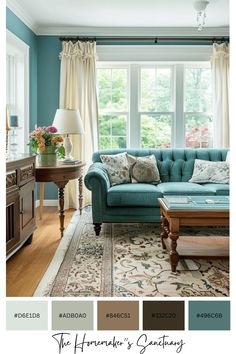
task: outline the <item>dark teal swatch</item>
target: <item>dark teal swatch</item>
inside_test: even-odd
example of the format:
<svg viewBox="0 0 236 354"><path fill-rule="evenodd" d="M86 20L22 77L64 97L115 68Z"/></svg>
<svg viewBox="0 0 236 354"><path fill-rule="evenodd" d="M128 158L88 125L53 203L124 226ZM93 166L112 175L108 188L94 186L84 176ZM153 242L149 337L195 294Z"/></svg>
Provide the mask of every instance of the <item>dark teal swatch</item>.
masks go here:
<svg viewBox="0 0 236 354"><path fill-rule="evenodd" d="M215 301L189 301L189 330L230 330L230 301Z"/></svg>

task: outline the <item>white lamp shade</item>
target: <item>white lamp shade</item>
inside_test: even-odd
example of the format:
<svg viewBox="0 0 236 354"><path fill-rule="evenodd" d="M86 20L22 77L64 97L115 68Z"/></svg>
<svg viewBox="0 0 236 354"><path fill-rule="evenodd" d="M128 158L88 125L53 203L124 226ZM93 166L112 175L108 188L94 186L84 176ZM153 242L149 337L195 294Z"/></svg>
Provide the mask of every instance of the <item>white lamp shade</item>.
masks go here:
<svg viewBox="0 0 236 354"><path fill-rule="evenodd" d="M84 134L84 130L79 110L67 109L57 109L54 119L53 124L58 130L59 135L60 134Z"/></svg>

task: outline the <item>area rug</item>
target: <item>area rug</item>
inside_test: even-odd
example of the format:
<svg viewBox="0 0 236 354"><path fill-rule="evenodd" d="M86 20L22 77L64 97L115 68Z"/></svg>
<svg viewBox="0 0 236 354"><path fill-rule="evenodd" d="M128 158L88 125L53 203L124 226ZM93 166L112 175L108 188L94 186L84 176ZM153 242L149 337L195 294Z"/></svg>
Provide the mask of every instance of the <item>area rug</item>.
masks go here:
<svg viewBox="0 0 236 354"><path fill-rule="evenodd" d="M176 274L171 271L168 253L162 249L160 237L160 224L117 224L104 224L100 236L95 236L90 212L84 212L81 216L76 212L46 273L33 296L72 297L87 296L100 297L174 297L207 296L214 297L229 296L229 260L180 260ZM181 229L181 235L209 235L213 236L222 235L227 236L229 231L224 228L192 228Z"/></svg>

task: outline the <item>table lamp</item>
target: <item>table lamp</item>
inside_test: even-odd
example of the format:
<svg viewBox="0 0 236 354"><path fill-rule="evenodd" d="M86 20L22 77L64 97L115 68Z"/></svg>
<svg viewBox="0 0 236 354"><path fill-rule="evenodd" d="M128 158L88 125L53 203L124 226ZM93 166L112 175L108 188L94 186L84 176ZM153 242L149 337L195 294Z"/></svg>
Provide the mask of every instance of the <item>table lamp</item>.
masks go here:
<svg viewBox="0 0 236 354"><path fill-rule="evenodd" d="M79 110L69 109L57 109L54 119L53 124L58 130L58 133L66 136L64 139L65 156L65 160L69 160L69 161L73 160L73 158L71 154L72 148L72 143L69 134L84 134L84 131L82 122Z"/></svg>

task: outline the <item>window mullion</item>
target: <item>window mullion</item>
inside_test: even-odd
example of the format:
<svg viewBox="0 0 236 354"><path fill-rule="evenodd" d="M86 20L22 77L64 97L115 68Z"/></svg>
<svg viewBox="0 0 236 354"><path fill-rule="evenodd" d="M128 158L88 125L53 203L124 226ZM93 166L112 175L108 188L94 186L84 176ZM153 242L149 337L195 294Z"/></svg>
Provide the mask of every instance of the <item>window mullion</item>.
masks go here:
<svg viewBox="0 0 236 354"><path fill-rule="evenodd" d="M113 69L111 69L110 72L111 73L110 76L111 77L110 84L111 82L110 91L110 98L111 106L111 110L113 110L112 93L113 95Z"/></svg>
<svg viewBox="0 0 236 354"><path fill-rule="evenodd" d="M184 65L182 64L177 64L176 66L175 79L175 113L173 129L173 147L184 147L185 145L185 133L184 112Z"/></svg>
<svg viewBox="0 0 236 354"><path fill-rule="evenodd" d="M139 65L135 64L134 64L130 66L130 111L129 130L130 134L129 139L129 144L131 148L139 148L140 144L140 124L139 103L139 92L140 88L139 75Z"/></svg>

